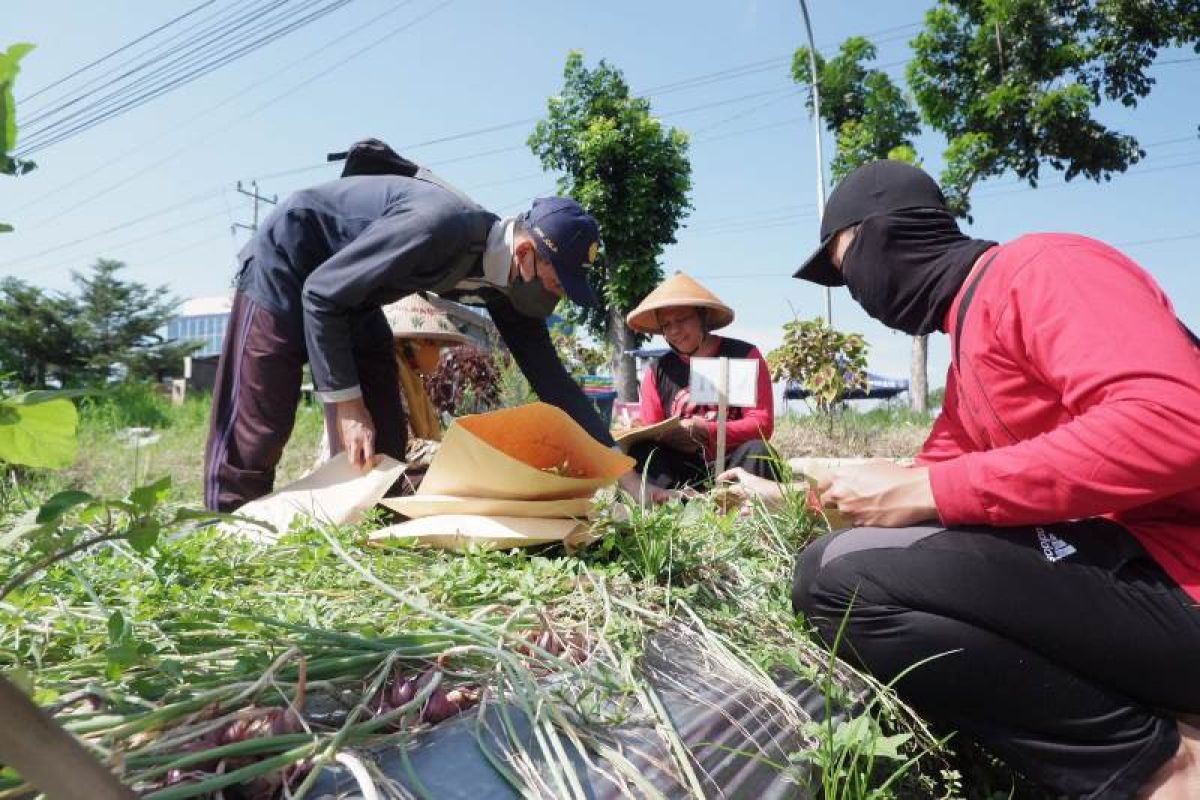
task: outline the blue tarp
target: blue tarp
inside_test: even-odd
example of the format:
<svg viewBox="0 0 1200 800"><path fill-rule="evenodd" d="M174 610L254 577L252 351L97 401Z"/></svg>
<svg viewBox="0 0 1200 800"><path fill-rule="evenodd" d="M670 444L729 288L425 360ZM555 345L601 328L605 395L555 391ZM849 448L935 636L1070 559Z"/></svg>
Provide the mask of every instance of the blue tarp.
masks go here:
<svg viewBox="0 0 1200 800"><path fill-rule="evenodd" d="M780 767L794 754L809 747L800 728L757 688L733 682L734 676L716 668L696 646L696 636L670 628L650 637L640 667L683 743L706 797L764 800L805 800L812 795L796 781L820 782L805 766L795 765L791 771ZM498 770L508 749L499 707L493 703L446 721L414 737L361 754L371 756L383 774L415 796L452 800L513 800L539 794L534 787L524 793ZM630 718L607 729L604 742L637 766L645 780L667 799L694 797L672 765L672 755L652 720ZM576 776L587 800L613 800L641 794L616 784L604 774L605 759L592 752L581 751L574 740L562 739L565 755L576 768ZM772 675L777 686L794 699L800 720L820 721L826 713L826 701L819 687L791 672ZM364 800L352 776L338 765L332 765L319 777L313 800ZM515 706L505 706L511 733L530 750L531 768L549 777L548 756L542 753L529 719ZM834 706L837 720L862 711L859 691L850 711Z"/></svg>
<svg viewBox="0 0 1200 800"><path fill-rule="evenodd" d="M847 400L874 399L889 399L904 392L909 389L909 381L905 379L891 378L867 372L868 392L856 389L845 395L840 399ZM796 382L789 381L785 387L783 396L785 400L806 398L810 393Z"/></svg>

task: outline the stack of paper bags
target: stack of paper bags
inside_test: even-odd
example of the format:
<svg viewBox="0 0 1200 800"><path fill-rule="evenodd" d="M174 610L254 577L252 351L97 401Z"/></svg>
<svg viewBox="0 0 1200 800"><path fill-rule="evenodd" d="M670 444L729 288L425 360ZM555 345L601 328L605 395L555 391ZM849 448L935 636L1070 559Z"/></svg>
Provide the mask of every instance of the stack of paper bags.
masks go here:
<svg viewBox="0 0 1200 800"><path fill-rule="evenodd" d="M587 519L595 491L611 484L634 465L634 460L598 443L563 411L546 403L531 404L457 419L451 424L415 496L383 499L383 504L411 519L373 533L371 539L405 539L447 549L464 549L472 545L503 549L562 541L570 547L585 542L590 527Z"/></svg>
<svg viewBox="0 0 1200 800"><path fill-rule="evenodd" d="M304 477L264 497L243 505L234 513L241 519L227 521L221 524L222 531L271 545L285 532L298 517L305 517L316 523L337 525L357 522L365 510L374 507L405 470L405 464L385 455L377 455L371 468L364 471L351 465L345 453L340 453Z"/></svg>

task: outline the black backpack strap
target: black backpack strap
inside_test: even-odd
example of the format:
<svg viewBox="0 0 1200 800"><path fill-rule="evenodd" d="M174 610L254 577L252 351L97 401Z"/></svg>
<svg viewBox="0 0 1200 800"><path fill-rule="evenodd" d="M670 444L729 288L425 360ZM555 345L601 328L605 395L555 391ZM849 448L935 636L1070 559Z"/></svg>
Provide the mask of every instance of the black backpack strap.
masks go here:
<svg viewBox="0 0 1200 800"><path fill-rule="evenodd" d="M999 250L990 256L981 266L967 286L959 305L956 320L955 331L953 364L957 370L959 359L959 351L965 317L979 283L999 252Z"/></svg>

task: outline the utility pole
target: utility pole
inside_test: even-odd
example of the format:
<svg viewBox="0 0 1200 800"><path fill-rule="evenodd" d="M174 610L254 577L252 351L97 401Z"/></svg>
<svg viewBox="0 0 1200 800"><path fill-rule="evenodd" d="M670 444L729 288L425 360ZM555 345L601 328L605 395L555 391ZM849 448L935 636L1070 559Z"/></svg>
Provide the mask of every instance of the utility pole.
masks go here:
<svg viewBox="0 0 1200 800"><path fill-rule="evenodd" d="M252 233L257 231L259 222L259 203L266 203L274 206L278 201L277 195L273 195L269 197L260 194L257 181L251 181L252 190L248 190L243 187L242 181L238 180L236 188L238 192L252 198L254 202L253 209L253 220L252 224L234 223L231 230L235 233L238 228L249 230Z"/></svg>
<svg viewBox="0 0 1200 800"><path fill-rule="evenodd" d="M824 164L822 142L819 84L816 57L816 48L807 6L805 0L799 0L809 44L808 53L810 72L810 88L813 100L813 116L815 128L817 186L818 203L817 208L818 228L820 228L825 202ZM826 324L832 326L831 308L832 304L832 288L825 287L825 310Z"/></svg>

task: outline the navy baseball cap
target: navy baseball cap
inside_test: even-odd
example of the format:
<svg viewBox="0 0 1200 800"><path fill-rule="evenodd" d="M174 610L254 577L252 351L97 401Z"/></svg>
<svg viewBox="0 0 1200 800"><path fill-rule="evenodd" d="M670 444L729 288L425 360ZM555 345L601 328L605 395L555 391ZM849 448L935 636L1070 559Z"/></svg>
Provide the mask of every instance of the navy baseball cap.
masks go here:
<svg viewBox="0 0 1200 800"><path fill-rule="evenodd" d="M895 160L878 160L857 168L842 179L829 197L822 216L820 232L821 242L819 247L793 275L824 286L845 286L841 271L834 266L830 257L829 247L835 234L876 214L915 208L931 208L946 210L946 203L941 190L932 177L917 167Z"/></svg>
<svg viewBox="0 0 1200 800"><path fill-rule="evenodd" d="M592 267L598 254L600 245L599 226L596 220L571 198L564 197L536 198L530 210L524 216L524 227L531 236L540 255L553 264L559 281L569 299L580 306L594 307L600 304L587 279L586 271Z"/></svg>

